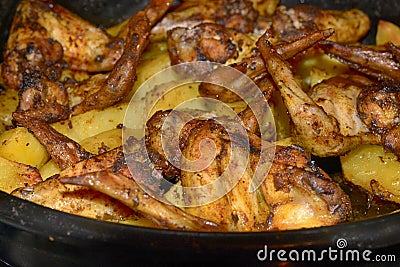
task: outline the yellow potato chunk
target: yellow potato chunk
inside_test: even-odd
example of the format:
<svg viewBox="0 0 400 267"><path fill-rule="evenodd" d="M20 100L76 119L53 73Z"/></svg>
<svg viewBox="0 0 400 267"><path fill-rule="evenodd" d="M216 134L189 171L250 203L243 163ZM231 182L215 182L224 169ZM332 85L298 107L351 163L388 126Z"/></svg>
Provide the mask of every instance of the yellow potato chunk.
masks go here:
<svg viewBox="0 0 400 267"><path fill-rule="evenodd" d="M37 169L27 165L8 160L0 156L0 190L9 193L18 188L27 186L35 184L42 181L41 177Z"/></svg>
<svg viewBox="0 0 400 267"><path fill-rule="evenodd" d="M388 21L383 20L379 20L378 23L376 38L376 44L378 45L382 45L386 43L391 42L396 45L400 45L400 27L397 25Z"/></svg>
<svg viewBox="0 0 400 267"><path fill-rule="evenodd" d="M382 146L374 145L361 145L344 156L340 157L341 161L344 178L354 184L360 186L369 192L381 198L399 203L400 203L400 163L395 155L391 153L385 153Z"/></svg>
<svg viewBox="0 0 400 267"><path fill-rule="evenodd" d="M77 142L79 142L87 138L109 130L117 128L118 125L123 123L124 118L126 110L128 103L123 103L118 105L112 106L102 110L92 110L88 112L74 116L70 119L65 121L58 122L51 125L54 128L61 133Z"/></svg>
<svg viewBox="0 0 400 267"><path fill-rule="evenodd" d="M0 156L10 160L29 165L34 167L39 168L45 164L48 160L49 156L44 146L42 146L38 140L30 133L26 129L21 127L18 127L7 131L0 135Z"/></svg>

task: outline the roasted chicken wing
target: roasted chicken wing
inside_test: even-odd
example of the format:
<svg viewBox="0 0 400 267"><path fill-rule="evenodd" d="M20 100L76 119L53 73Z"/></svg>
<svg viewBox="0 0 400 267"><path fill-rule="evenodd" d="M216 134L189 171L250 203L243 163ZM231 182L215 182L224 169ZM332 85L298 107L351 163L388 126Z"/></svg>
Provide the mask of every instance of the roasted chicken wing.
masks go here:
<svg viewBox="0 0 400 267"><path fill-rule="evenodd" d="M280 91L283 99L294 125L294 133L296 141L314 154L321 156L328 156L337 155L345 152L359 144L363 141L364 135L350 136L345 136L340 133L338 124L336 119L330 116L307 95L297 83L288 65L272 47L268 40L267 36L263 35L258 42L258 48L262 55L268 70Z"/></svg>
<svg viewBox="0 0 400 267"><path fill-rule="evenodd" d="M398 154L396 130L398 118L397 97L398 83L394 82L383 84L359 75L341 75L327 80L317 85L311 89L311 96L306 93L295 80L291 71L287 64L277 53L264 35L258 42L258 47L263 57L269 71L280 91L294 125L294 138L309 151L318 156L330 156L341 155L358 145L362 143L373 144L384 144L390 150ZM390 135L384 135L390 131Z"/></svg>
<svg viewBox="0 0 400 267"><path fill-rule="evenodd" d="M49 3L28 0L22 2L18 9L25 15L17 16L11 29L12 33L5 54L2 73L5 81L14 81L18 83L9 86L15 89L21 89L20 98L20 105L16 111L35 118L39 118L47 122L52 122L68 118L71 114L76 115L92 109L101 109L112 105L123 99L132 88L136 74L136 68L147 44L152 26L166 13L172 3L172 0L152 0L144 9L131 17L126 27L127 32L123 39L117 42L123 49L117 49L114 45L110 45L111 39L106 36L102 38L96 34L106 34L88 23L79 24L83 19L75 19L76 16L59 6ZM42 71L60 73L51 69L53 65L57 67L60 60L66 61L68 65L85 65L89 60L95 63L104 62L110 60L112 68L110 74L97 74L80 83L69 83L63 84L57 81L61 75L47 75ZM24 32L27 24L39 25L44 35L37 37L38 41L36 46L30 35ZM108 56L103 59L105 52L98 46L113 47L110 51L117 51L118 56ZM47 47L53 43L62 44L62 49L51 48ZM109 69L100 68L88 69L92 71L103 71ZM85 40L90 44L81 43L83 34L85 34ZM95 35L86 35L93 27ZM57 53L59 54L47 57L46 53ZM52 64L51 58L58 58L56 63ZM92 49L97 47L93 53L84 49ZM55 36L48 35L48 32L59 35ZM89 43L92 37L94 44ZM42 58L48 58L48 63ZM40 45L45 44L43 50ZM30 44L31 48L25 49Z"/></svg>
<svg viewBox="0 0 400 267"><path fill-rule="evenodd" d="M240 32L244 33L253 31L258 14L254 9L251 2L247 0L228 0L202 1L184 1L171 12L170 12L156 25L152 31L152 40L165 40L167 36L167 32L172 29L178 27L193 27L199 24L208 22L220 24L225 27L234 29Z"/></svg>
<svg viewBox="0 0 400 267"><path fill-rule="evenodd" d="M274 36L279 36L279 39L288 40L296 39L303 34L308 34L318 29L320 30L325 29L332 28L335 30L335 34L329 39L341 43L353 43L357 42L365 36L370 29L370 20L367 14L360 10L354 9L344 11L334 10L323 10L315 6L303 5L299 5L291 8L287 8L284 6L279 6L272 18L272 27Z"/></svg>

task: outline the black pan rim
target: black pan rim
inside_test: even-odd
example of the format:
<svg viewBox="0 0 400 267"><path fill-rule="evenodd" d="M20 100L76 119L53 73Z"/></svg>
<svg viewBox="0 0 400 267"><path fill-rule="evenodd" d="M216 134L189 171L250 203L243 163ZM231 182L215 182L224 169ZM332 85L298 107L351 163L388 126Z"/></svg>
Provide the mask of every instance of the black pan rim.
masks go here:
<svg viewBox="0 0 400 267"><path fill-rule="evenodd" d="M196 232L149 228L102 221L83 217L55 210L0 192L0 224L10 226L20 231L24 231L44 238L48 238L67 243L79 243L83 242L94 243L114 243L135 245L145 245L140 239L147 237L151 240L158 239L160 243L155 245L160 248L163 243L175 243L173 239L197 240L200 244L203 239L208 243L212 240L215 247L233 241L230 246L251 247L256 247L267 241L273 248L302 247L309 247L320 248L331 245L339 238L344 238L351 241L349 245L361 248L380 248L398 244L398 240L392 237L400 236L400 228L397 223L400 223L400 211L390 214L354 222L347 222L330 226L282 231L260 232ZM131 242L136 240L137 244ZM370 229L377 229L375 232ZM137 239L139 234L141 238Z"/></svg>
<svg viewBox="0 0 400 267"><path fill-rule="evenodd" d="M57 248L58 243L85 248L95 245L105 246L114 245L118 247L125 246L129 248L141 248L145 250L171 251L171 247L187 252L195 247L197 251L207 253L217 249L235 251L246 251L255 252L267 244L272 248L293 248L297 247L316 248L324 248L330 246L334 246L336 241L341 238L346 239L351 247L377 249L393 246L399 246L400 226L400 212L355 222L347 222L336 225L314 228L285 231L254 233L242 233L190 232L170 230L164 230L120 224L105 222L77 216L54 210L26 201L0 191L0 248L10 245L2 243L1 237L6 237L10 240L17 240L14 234L20 232L25 234L33 240L50 240L50 243L41 243L45 249L49 249L48 253L61 254L65 252ZM313 3L318 2L313 0L286 1L286 2ZM352 1L348 4L357 5L373 1ZM399 2L392 10L400 10ZM0 260L5 255L0 250ZM342 1L337 0L333 2L337 5ZM376 12L380 11L371 9L370 12ZM395 22L399 23L397 14Z"/></svg>

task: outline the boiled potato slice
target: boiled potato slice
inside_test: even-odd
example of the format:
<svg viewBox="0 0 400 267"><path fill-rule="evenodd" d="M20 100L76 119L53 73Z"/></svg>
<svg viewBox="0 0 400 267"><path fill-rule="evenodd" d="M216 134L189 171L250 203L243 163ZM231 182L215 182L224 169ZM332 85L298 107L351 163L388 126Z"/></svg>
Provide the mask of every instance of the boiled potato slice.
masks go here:
<svg viewBox="0 0 400 267"><path fill-rule="evenodd" d="M10 160L29 165L34 167L39 168L45 164L48 160L49 156L44 146L42 146L38 140L30 133L26 129L21 127L18 127L7 131L0 135L0 156Z"/></svg>
<svg viewBox="0 0 400 267"><path fill-rule="evenodd" d="M385 153L382 146L374 145L361 145L344 156L340 157L344 178L347 180L382 198L400 203L400 163L395 155L391 153Z"/></svg>
<svg viewBox="0 0 400 267"><path fill-rule="evenodd" d="M18 188L38 183L42 181L41 177L37 169L25 164L20 163L16 162L0 157L0 190L9 193Z"/></svg>
<svg viewBox="0 0 400 267"><path fill-rule="evenodd" d="M388 21L383 20L379 20L378 23L376 38L376 44L378 45L382 45L388 42L391 42L396 45L400 45L400 27L397 25Z"/></svg>

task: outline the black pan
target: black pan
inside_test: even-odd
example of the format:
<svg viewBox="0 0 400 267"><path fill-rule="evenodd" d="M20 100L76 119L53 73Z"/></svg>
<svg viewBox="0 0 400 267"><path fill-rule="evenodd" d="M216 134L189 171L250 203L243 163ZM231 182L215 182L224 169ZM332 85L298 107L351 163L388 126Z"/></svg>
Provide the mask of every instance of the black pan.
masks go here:
<svg viewBox="0 0 400 267"><path fill-rule="evenodd" d="M0 191L0 261L11 266L104 266L161 265L181 263L225 264L242 265L270 264L269 258L261 262L256 256L261 249L259 256L263 256L265 247L267 251L283 249L287 252L295 250L300 252L310 250L321 252L330 248L338 249L336 242L340 239L347 241L347 246L341 249L345 252L351 249L359 251L371 250L370 259L375 255L394 255L398 261L396 265L400 265L400 212L362 221L312 229L280 232L256 233L204 233L149 229L92 220L56 211L13 197ZM57 1L83 17L99 25L108 26L117 23L145 5L144 1L132 0L109 1L105 0L86 0L84 1ZM359 8L367 12L372 17L375 29L377 20L381 17L399 24L400 4L399 0L367 1L346 0L324 1L311 0L299 1L287 1L281 2L289 6L301 3L314 4L324 8L336 9ZM17 3L10 0L0 0L0 21L1 43L5 40L8 27ZM364 261L332 261L327 257L323 257L328 263L336 263L353 265L369 263ZM308 265L310 261L290 262L285 266ZM375 32L373 32L363 41L373 44ZM275 256L274 265L281 265Z"/></svg>

